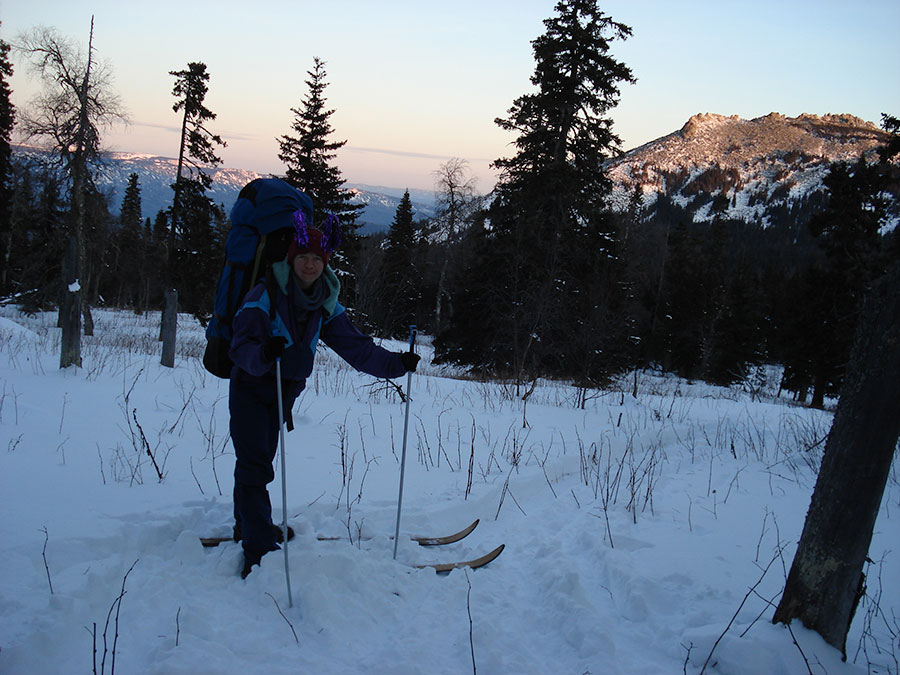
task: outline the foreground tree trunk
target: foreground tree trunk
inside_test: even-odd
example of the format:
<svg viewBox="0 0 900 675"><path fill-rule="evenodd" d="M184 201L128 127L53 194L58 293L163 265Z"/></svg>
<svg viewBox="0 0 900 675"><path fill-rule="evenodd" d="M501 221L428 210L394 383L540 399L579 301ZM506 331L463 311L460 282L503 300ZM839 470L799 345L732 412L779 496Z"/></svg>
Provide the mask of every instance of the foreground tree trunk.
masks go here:
<svg viewBox="0 0 900 675"><path fill-rule="evenodd" d="M858 603L865 590L864 565L900 431L900 266L896 265L870 293L863 308L834 421L826 444L825 453L797 551L787 581L784 593L773 617L773 622L789 623L796 618L846 655L846 638Z"/></svg>
<svg viewBox="0 0 900 675"><path fill-rule="evenodd" d="M59 325L61 329L60 356L60 368L63 369L73 365L78 367L82 366L81 353L81 331L82 297L79 279L79 271L78 238L75 233L69 236L63 268L63 297L59 315Z"/></svg>
<svg viewBox="0 0 900 675"><path fill-rule="evenodd" d="M163 342L163 348L160 363L165 367L173 368L175 360L176 337L178 304L178 294L176 289L168 289L165 294L165 305L161 324L163 333L161 338Z"/></svg>

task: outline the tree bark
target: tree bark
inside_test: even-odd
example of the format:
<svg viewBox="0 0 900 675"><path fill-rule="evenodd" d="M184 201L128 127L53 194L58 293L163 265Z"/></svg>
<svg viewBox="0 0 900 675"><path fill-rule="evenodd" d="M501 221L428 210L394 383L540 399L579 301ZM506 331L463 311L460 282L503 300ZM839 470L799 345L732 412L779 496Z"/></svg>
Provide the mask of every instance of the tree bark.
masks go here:
<svg viewBox="0 0 900 675"><path fill-rule="evenodd" d="M66 368L73 365L78 367L82 366L81 353L81 315L82 311L81 302L82 295L78 281L79 270L78 266L79 260L77 235L71 235L68 240L63 273L63 300L59 318L61 330L60 359L60 368Z"/></svg>
<svg viewBox="0 0 900 675"><path fill-rule="evenodd" d="M866 590L863 569L900 432L900 267L898 263L870 292L862 311L840 398L802 534L783 595L774 615L773 622L789 623L796 618L846 655L846 639L858 602Z"/></svg>
<svg viewBox="0 0 900 675"><path fill-rule="evenodd" d="M165 294L165 305L161 324L162 326L162 339L163 343L162 354L160 364L166 367L174 367L176 341L177 315L178 307L178 295L176 289L168 289Z"/></svg>

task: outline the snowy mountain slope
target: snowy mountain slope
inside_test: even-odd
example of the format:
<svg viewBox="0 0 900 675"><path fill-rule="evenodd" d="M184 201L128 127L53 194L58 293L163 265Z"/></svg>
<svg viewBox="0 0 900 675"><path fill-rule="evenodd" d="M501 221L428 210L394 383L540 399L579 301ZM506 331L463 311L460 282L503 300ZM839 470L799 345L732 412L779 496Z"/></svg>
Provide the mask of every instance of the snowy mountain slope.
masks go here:
<svg viewBox="0 0 900 675"><path fill-rule="evenodd" d="M695 221L709 220L716 216L770 225L776 209L785 209L821 190L828 163L835 161L852 161L884 142L889 136L874 124L850 115L803 115L791 118L775 113L751 120L706 113L692 116L682 129L632 150L608 162L607 168L615 186L614 206L624 211L636 187L643 194L643 206L652 209L662 194L691 213Z"/></svg>
<svg viewBox="0 0 900 675"><path fill-rule="evenodd" d="M405 190L380 187L347 184L354 196L353 203L364 204L365 208L360 219L362 225L359 230L362 235L387 230L392 223ZM433 217L435 200L433 192L421 190L410 190L410 199L413 206L414 219L428 219Z"/></svg>
<svg viewBox="0 0 900 675"><path fill-rule="evenodd" d="M766 227L785 220L792 210L820 194L829 163L838 160L851 161L885 141L888 135L872 123L850 115L802 115L792 118L775 113L751 120L708 113L695 115L679 130L630 151L608 162L606 167L615 187L611 206L619 211L627 208L636 188L640 191L645 210L657 209L662 195L687 212L694 221L707 221L716 217L756 222ZM110 195L112 213L117 213L129 174L139 174L144 217L151 217L169 206L176 159L125 153L110 153L98 176L98 185ZM354 202L366 205L359 222L361 234L388 230L405 189L348 184L355 194ZM212 168L213 182L210 194L215 202L230 208L242 186L262 174L235 168ZM430 218L434 212L434 193L426 190L409 190L417 218ZM40 160L41 153L24 146L14 146L15 155Z"/></svg>
<svg viewBox="0 0 900 675"><path fill-rule="evenodd" d="M129 177L132 173L138 174L141 191L143 217L153 219L158 212L170 207L172 196L171 184L177 168L177 160L173 158L142 154L116 152L107 153L96 174L96 183L101 191L110 196L110 213L118 214ZM375 188L347 184L348 188L355 194L353 202L366 205L359 220L361 234L386 230L390 226L403 193L389 188ZM215 203L224 205L227 210L231 208L241 188L247 183L264 174L237 168L218 168L209 169L213 182L208 194ZM410 192L417 217L426 218L433 216L434 194L427 191L419 190ZM29 146L17 145L13 147L14 157L22 161L44 164L47 160L46 152Z"/></svg>

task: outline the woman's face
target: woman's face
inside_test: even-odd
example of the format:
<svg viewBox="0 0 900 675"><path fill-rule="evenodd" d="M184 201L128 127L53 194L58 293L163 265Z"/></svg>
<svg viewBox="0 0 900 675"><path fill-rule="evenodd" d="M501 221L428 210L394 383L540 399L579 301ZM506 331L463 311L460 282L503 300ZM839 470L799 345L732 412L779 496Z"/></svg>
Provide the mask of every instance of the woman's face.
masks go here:
<svg viewBox="0 0 900 675"><path fill-rule="evenodd" d="M302 289L306 290L310 288L321 275L324 269L324 262L319 256L313 253L304 253L296 256L293 261L293 270Z"/></svg>

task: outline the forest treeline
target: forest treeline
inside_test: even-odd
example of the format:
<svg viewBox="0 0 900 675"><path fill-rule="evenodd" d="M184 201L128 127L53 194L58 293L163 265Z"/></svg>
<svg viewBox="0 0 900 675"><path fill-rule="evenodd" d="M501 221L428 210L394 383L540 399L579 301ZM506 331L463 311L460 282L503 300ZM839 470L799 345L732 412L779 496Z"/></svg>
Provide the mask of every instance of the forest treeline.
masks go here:
<svg viewBox="0 0 900 675"><path fill-rule="evenodd" d="M476 376L507 378L525 390L538 377L575 381L586 398L612 376L635 368L657 368L690 379L760 388L771 364L783 365L781 387L817 407L839 391L862 299L898 255L897 234L885 229L898 189L898 119L884 114L883 125L892 140L870 156L831 165L822 193L798 203L772 226L726 219L724 207L711 222L694 222L690 212L662 193L650 212L637 191L624 212L610 208L611 185L602 164L622 150L608 114L618 101L620 87L635 81L630 69L610 54L611 43L629 38L630 28L611 19L586 0L561 2L534 43L534 91L517 98L498 125L517 134L514 155L494 161L501 178L491 195L478 195L465 160L451 159L434 172L437 207L433 219L417 220L407 192L387 233L360 236L355 227L361 206L353 204L334 157L346 141L334 141L327 102L325 62L315 58L290 130L278 140L284 179L313 196L317 220L334 212L345 227L345 245L332 262L341 279L344 298L359 325L381 336L407 337L409 324L435 337L436 361L467 365ZM25 36L15 44L68 108L16 110L10 102L10 44L0 40L0 253L0 297L29 311L60 310L75 292L87 332L91 307L108 306L143 312L165 308L168 290L176 289L179 309L205 323L211 313L214 287L223 263L229 215L206 195L211 179L203 168L220 164L217 151L226 141L208 131L216 115L203 104L211 76L201 62L173 72L173 111L181 116L183 133L171 207L142 220L140 175L131 174L119 213L110 213L108 199L93 184L91 168L98 158L102 121L116 109L91 107L109 85L54 32ZM55 148L57 166L31 165L9 152L14 128ZM58 74L69 70L84 75L59 89ZM727 188L695 185L727 201ZM46 54L54 49L61 70L48 70Z"/></svg>

